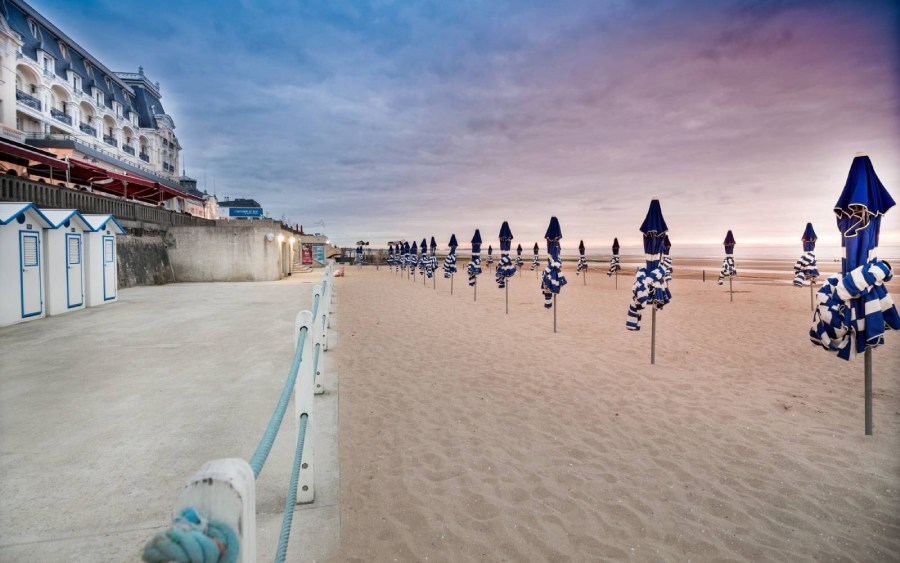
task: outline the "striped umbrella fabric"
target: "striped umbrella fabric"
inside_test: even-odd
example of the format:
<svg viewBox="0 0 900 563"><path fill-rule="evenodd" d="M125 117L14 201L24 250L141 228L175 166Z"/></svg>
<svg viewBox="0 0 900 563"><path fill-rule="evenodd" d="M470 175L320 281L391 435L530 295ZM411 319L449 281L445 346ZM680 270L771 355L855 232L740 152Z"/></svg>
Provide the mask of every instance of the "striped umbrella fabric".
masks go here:
<svg viewBox="0 0 900 563"><path fill-rule="evenodd" d="M545 299L544 307L548 309L553 308L553 296L559 294L562 286L566 285L567 281L561 270L562 266L560 258L560 241L562 237L561 228L558 220L555 216L551 218L545 237L547 242L548 260L548 264L543 273L542 280L541 289Z"/></svg>
<svg viewBox="0 0 900 563"><path fill-rule="evenodd" d="M654 199L651 203L646 217L640 228L643 235L643 243L645 255L645 266L637 268L633 290L633 299L628 311L626 323L626 329L634 331L640 330L641 312L644 308L662 309L672 299L665 277L665 271L661 265L661 260L664 249L664 238L668 229L658 200Z"/></svg>
<svg viewBox="0 0 900 563"><path fill-rule="evenodd" d="M501 256L498 265L496 273L496 281L500 289L505 288L509 278L515 275L517 270L509 255L511 248L511 243L513 239L513 235L507 221L504 221L501 226L499 234Z"/></svg>
<svg viewBox="0 0 900 563"><path fill-rule="evenodd" d="M588 266L585 255L585 247L582 239L579 245L579 260L576 266L576 276L587 270Z"/></svg>
<svg viewBox="0 0 900 563"><path fill-rule="evenodd" d="M363 259L363 247L360 245L356 247L356 249L355 264L358 266L362 265Z"/></svg>
<svg viewBox="0 0 900 563"><path fill-rule="evenodd" d="M612 276L621 269L619 256L620 246L617 238L615 238L612 247L612 257L611 257L609 269L607 273L608 276Z"/></svg>
<svg viewBox="0 0 900 563"><path fill-rule="evenodd" d="M482 273L481 266L481 256L480 258L482 240L479 229L476 229L475 233L471 241L472 247L472 251L471 261L467 264L468 284L473 287L477 285L477 276Z"/></svg>
<svg viewBox="0 0 900 563"><path fill-rule="evenodd" d="M387 260L387 264L389 267L389 269L393 266L394 262L394 248L392 244L389 244Z"/></svg>
<svg viewBox="0 0 900 563"><path fill-rule="evenodd" d="M717 283L722 286L726 277L734 277L736 274L735 264L733 256L734 249L736 242L731 230L730 229L727 233L723 243L725 248L726 255L723 261L722 269L720 272Z"/></svg>
<svg viewBox="0 0 900 563"><path fill-rule="evenodd" d="M665 276L666 283L672 281L672 275L673 271L672 260L670 255L671 243L668 235L665 235L663 239L663 256L661 264L666 273Z"/></svg>
<svg viewBox="0 0 900 563"><path fill-rule="evenodd" d="M535 270L540 265L539 258L539 247L536 241L533 248L533 258L531 266L531 270Z"/></svg>
<svg viewBox="0 0 900 563"><path fill-rule="evenodd" d="M407 241L402 241L402 250L401 254L399 258L399 266L402 271L406 272L409 262L410 246Z"/></svg>
<svg viewBox="0 0 900 563"><path fill-rule="evenodd" d="M409 269L411 274L415 274L416 267L418 262L418 249L417 244L414 240L410 247L407 266Z"/></svg>
<svg viewBox="0 0 900 563"><path fill-rule="evenodd" d="M517 269L521 269L523 265L523 261L522 256L523 249L521 244L518 244L516 251L517 253L515 261Z"/></svg>
<svg viewBox="0 0 900 563"><path fill-rule="evenodd" d="M817 268L817 262L815 252L815 245L817 240L817 236L811 223L807 223L806 227L802 236L802 241L804 253L796 262L794 268L795 276L793 284L798 287L802 287L805 281L809 280L811 284L814 284L816 279L820 274Z"/></svg>
<svg viewBox="0 0 900 563"><path fill-rule="evenodd" d="M430 259L427 253L428 243L427 239L423 238L421 242L420 248L421 252L420 257L418 264L419 271L423 276L427 275L428 266L430 265Z"/></svg>
<svg viewBox="0 0 900 563"><path fill-rule="evenodd" d="M443 266L444 277L449 278L454 275L457 271L456 263L457 259L456 254L456 249L458 245L455 234L452 234L448 245L450 249L448 254L445 258Z"/></svg>
<svg viewBox="0 0 900 563"><path fill-rule="evenodd" d="M434 236L432 236L430 242L429 246L430 250L429 262L426 268L426 274L428 278L432 278L437 270L438 268L438 260L436 256L437 243Z"/></svg>
<svg viewBox="0 0 900 563"><path fill-rule="evenodd" d="M809 335L813 342L834 353L841 359L848 360L855 353L861 353L882 345L886 328L900 330L900 315L884 284L892 278L892 268L888 263L878 259L877 250L881 216L896 204L877 176L869 156L857 156L853 160L846 184L834 208L845 254L842 260L841 275L829 277L817 294L817 306Z"/></svg>

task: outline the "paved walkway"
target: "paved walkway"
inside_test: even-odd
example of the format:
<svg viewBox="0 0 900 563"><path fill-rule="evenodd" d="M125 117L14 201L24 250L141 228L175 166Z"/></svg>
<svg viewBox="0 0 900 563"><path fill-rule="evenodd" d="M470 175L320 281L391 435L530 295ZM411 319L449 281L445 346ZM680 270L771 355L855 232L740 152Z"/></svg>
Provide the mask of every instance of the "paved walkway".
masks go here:
<svg viewBox="0 0 900 563"><path fill-rule="evenodd" d="M293 321L298 310L311 308L312 285L321 279L321 270L276 282L213 284L181 284L121 290L118 303L0 329L0 561L136 561L146 540L169 524L174 497L185 480L208 459L252 456L282 390L293 355ZM339 480L337 448L337 380L331 352L325 354L326 394L317 398L314 443L317 467L317 502L296 511L288 556L290 561L321 560L337 550L339 539ZM257 484L258 560L273 559L290 475L295 440L292 405ZM337 332L329 334L334 347Z"/></svg>

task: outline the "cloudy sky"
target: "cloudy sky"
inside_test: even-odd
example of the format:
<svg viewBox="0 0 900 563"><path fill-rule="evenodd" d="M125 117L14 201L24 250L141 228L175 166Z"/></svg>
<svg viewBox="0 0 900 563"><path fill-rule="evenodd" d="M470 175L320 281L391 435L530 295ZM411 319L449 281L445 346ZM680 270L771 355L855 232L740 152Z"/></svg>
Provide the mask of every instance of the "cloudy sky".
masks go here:
<svg viewBox="0 0 900 563"><path fill-rule="evenodd" d="M151 79L161 81L164 107L175 118L188 172L220 197L254 197L273 215L327 233L336 244L432 236L444 244L452 231L466 241L478 226L487 241L495 240L501 222L508 219L518 242L527 247L542 236L551 215L559 216L566 246L607 246L615 235L626 245L637 244L650 197L659 197L675 244L719 244L730 227L740 244L796 244L807 221L812 221L825 244L838 241L832 210L855 152L866 151L885 185L900 202L900 10L893 1L634 0L528 2L515 0L394 2L260 1L32 0L32 5L113 70L135 71L140 64ZM883 242L900 246L900 209L894 209L883 222Z"/></svg>

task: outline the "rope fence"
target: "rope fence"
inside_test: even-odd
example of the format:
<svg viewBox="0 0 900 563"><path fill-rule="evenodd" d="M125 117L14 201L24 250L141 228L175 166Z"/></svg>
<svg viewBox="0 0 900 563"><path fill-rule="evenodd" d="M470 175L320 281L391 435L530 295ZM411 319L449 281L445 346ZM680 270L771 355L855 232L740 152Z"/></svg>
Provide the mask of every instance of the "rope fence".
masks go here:
<svg viewBox="0 0 900 563"><path fill-rule="evenodd" d="M283 390L261 439L249 462L239 458L209 460L188 480L176 498L171 527L154 535L143 548L142 559L150 563L174 561L181 563L256 563L256 515L255 482L262 471L282 423L293 393L295 406L296 446L275 559L275 563L282 563L286 560L295 505L314 502L314 456L308 433L314 422L314 395L324 393L319 351L326 351L334 281L333 262L329 262L322 277L321 284L313 287L312 311L304 310L297 314L294 325L294 355Z"/></svg>

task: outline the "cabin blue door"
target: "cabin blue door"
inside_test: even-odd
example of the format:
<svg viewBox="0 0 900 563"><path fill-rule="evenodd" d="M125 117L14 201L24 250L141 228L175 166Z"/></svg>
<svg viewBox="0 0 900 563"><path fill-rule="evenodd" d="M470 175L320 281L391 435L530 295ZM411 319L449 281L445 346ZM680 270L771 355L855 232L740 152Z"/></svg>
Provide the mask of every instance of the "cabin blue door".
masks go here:
<svg viewBox="0 0 900 563"><path fill-rule="evenodd" d="M65 235L66 241L67 303L68 308L79 307L83 305L83 260L82 235L75 233L68 233Z"/></svg>
<svg viewBox="0 0 900 563"><path fill-rule="evenodd" d="M115 250L115 236L103 236L103 296L104 300L112 300L116 298L117 290L116 261Z"/></svg>
<svg viewBox="0 0 900 563"><path fill-rule="evenodd" d="M21 314L22 318L40 315L43 311L42 288L42 278L40 252L40 233L32 231L19 231L20 261Z"/></svg>

